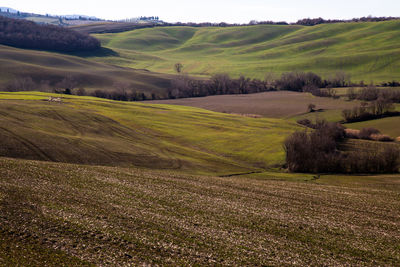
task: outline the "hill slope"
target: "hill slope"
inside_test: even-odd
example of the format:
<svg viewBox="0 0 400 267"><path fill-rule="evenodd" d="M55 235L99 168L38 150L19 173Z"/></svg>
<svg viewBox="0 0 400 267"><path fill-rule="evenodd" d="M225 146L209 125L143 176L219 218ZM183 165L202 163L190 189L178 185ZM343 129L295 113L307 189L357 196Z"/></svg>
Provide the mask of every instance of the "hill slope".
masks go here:
<svg viewBox="0 0 400 267"><path fill-rule="evenodd" d="M309 27L302 26L260 25L255 26L222 28L214 27L199 28L183 27L168 27L145 29L113 34L99 34L95 35L107 47L118 51L119 56L100 58L96 60L111 62L125 66L144 68L155 71L172 73L174 64L181 61L185 66L185 71L199 75L209 75L215 73L227 72L236 76L242 74L253 77L264 78L265 73L270 72L278 73L297 70L306 71L313 71L326 77L335 71L342 70L351 74L355 80L376 81L386 81L399 78L400 72L400 20L375 23L348 23L326 24Z"/></svg>
<svg viewBox="0 0 400 267"><path fill-rule="evenodd" d="M135 89L139 91L165 92L166 88L170 87L170 82L171 76L142 70L112 66L108 64L98 63L88 60L85 55L77 56L58 53L16 48L0 45L0 83L5 83L12 80L16 77L31 77L36 81L48 81L53 84L59 82L67 76L71 76L79 82L79 85L89 89L109 89L115 82L122 83L132 84ZM96 52L96 56L102 56L110 52L104 49Z"/></svg>
<svg viewBox="0 0 400 267"><path fill-rule="evenodd" d="M191 107L143 104L112 101L89 97L64 97L62 103L55 103L44 101L50 94L30 92L28 93L0 93L0 156L63 162L108 165L138 166L165 169L175 169L199 173L227 174L257 171L261 168L267 168L284 163L284 152L282 146L283 139L297 128L294 124L277 119L257 119L219 113Z"/></svg>
<svg viewBox="0 0 400 267"><path fill-rule="evenodd" d="M286 179L274 174L266 174L255 177L202 177L131 168L98 167L0 158L0 265L9 266L64 266L93 264L102 266L153 265L234 265L247 266L318 265L341 266L353 265L372 266L398 266L400 262L399 210L400 204L399 194L400 190L399 177L391 176L367 177L323 177L313 182L311 177L296 175Z"/></svg>

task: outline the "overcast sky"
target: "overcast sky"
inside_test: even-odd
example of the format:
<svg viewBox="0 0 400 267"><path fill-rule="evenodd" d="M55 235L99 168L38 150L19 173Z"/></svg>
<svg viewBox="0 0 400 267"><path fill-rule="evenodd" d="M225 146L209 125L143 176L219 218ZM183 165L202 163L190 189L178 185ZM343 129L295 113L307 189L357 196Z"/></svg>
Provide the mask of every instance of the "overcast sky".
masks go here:
<svg viewBox="0 0 400 267"><path fill-rule="evenodd" d="M94 16L106 19L121 19L142 16L159 16L162 20L170 22L215 22L244 23L253 20L266 20L294 22L301 18L309 18L321 17L329 19L346 19L371 15L376 16L400 16L400 0L195 0L130 0L126 1L120 0L107 1L99 0L69 0L65 1L51 0L1 0L0 6L13 8L22 11L43 14L52 14L63 15L76 14Z"/></svg>

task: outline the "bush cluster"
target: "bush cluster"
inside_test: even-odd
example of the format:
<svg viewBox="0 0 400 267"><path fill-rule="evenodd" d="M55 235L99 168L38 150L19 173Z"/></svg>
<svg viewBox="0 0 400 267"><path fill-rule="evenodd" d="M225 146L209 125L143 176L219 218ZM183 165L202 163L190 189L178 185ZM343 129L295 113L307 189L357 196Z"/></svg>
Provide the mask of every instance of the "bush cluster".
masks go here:
<svg viewBox="0 0 400 267"><path fill-rule="evenodd" d="M357 150L349 151L340 151L339 147L346 135L344 128L339 124L322 121L315 124L315 130L309 133L305 131L299 131L294 133L285 140L284 145L286 156L286 161L288 169L293 172L326 173L390 173L399 171L400 163L400 149L396 146L379 146L371 149L368 144L360 145Z"/></svg>
<svg viewBox="0 0 400 267"><path fill-rule="evenodd" d="M385 98L381 97L376 100L369 102L364 102L359 106L357 106L352 109L346 109L342 111L342 115L346 122L356 122L374 119L390 116L394 116L399 115L399 112L394 111L394 106L392 102Z"/></svg>
<svg viewBox="0 0 400 267"><path fill-rule="evenodd" d="M377 87L373 86L370 86L363 88L357 92L356 92L354 88L349 88L347 94L348 98L351 100L356 100L354 99L365 101L373 101L379 99L379 98L396 103L400 103L400 90L390 89L378 89Z"/></svg>
<svg viewBox="0 0 400 267"><path fill-rule="evenodd" d="M121 90L115 89L117 90L108 91L100 90L96 90L92 93L89 95L96 97L109 99L113 100L124 101L136 101L153 100L157 99L157 96L153 93L149 96L146 94L142 92L138 92L132 89L133 90Z"/></svg>
<svg viewBox="0 0 400 267"><path fill-rule="evenodd" d="M338 72L330 78L324 80L316 74L311 72L290 72L284 73L278 78L266 77L264 81L257 79L251 79L244 76L243 75L236 79L232 78L227 74L217 74L213 76L208 80L201 80L192 78L186 74L182 74L180 70L179 74L171 83L171 88L169 88L167 98L172 98L199 97L213 95L236 94L245 94L279 90L285 90L301 92L309 92L316 96L327 97L336 97L336 92L333 87L349 86L350 82L350 77L342 72ZM174 66L180 66L178 64Z"/></svg>
<svg viewBox="0 0 400 267"><path fill-rule="evenodd" d="M345 133L347 138L358 139L370 140L384 142L392 142L395 140L394 139L387 135L381 134L381 132L377 129L371 127L369 128L364 128L360 130L349 129L345 129Z"/></svg>
<svg viewBox="0 0 400 267"><path fill-rule="evenodd" d="M256 79L252 79L241 76L237 79L233 79L227 74L218 74L214 75L208 80L204 80L194 79L185 74L181 74L171 81L171 88L169 88L167 94L169 99L192 97L200 97L212 95L241 94L248 94L276 90L271 86L269 86L267 82Z"/></svg>
<svg viewBox="0 0 400 267"><path fill-rule="evenodd" d="M274 81L274 85L277 89L282 90L296 91L303 92L309 92L314 94L318 96L328 96L330 97L335 95L333 87L346 87L352 85L350 76L344 72L338 71L332 75L328 78L323 80L320 76L312 72L291 72L283 73L280 78ZM319 88L326 88L326 90L322 90Z"/></svg>

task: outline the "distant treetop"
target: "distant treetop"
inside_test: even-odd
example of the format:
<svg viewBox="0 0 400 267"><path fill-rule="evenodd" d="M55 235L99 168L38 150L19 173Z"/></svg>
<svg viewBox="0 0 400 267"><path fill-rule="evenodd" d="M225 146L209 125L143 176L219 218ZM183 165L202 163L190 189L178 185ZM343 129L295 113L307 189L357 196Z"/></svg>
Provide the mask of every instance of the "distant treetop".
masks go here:
<svg viewBox="0 0 400 267"><path fill-rule="evenodd" d="M65 28L59 26L47 25L40 25L30 21L18 19L14 19L0 16L0 44L22 48L38 49L47 50L66 52L84 51L93 50L100 48L100 42L94 37Z"/></svg>

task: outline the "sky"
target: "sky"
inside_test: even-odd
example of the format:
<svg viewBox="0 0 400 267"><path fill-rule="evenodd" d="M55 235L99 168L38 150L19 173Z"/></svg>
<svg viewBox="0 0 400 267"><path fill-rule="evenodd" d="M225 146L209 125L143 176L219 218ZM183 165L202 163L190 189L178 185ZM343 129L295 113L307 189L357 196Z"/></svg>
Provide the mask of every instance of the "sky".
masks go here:
<svg viewBox="0 0 400 267"><path fill-rule="evenodd" d="M1 0L0 6L13 8L25 12L58 15L70 15L75 14L93 16L105 19L116 20L141 16L158 16L163 20L169 22L216 22L239 23L247 23L252 20L263 21L268 20L294 22L302 18L311 18L322 17L326 19L347 19L366 16L400 16L400 0L195 0L130 0L126 1L120 0L107 1L99 0L70 0L66 1L48 0Z"/></svg>

